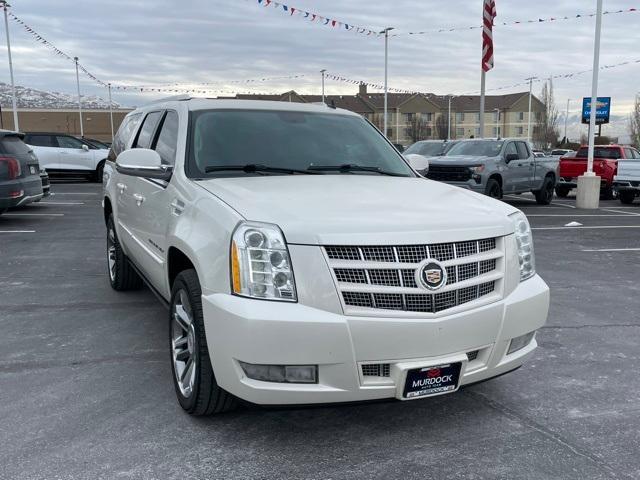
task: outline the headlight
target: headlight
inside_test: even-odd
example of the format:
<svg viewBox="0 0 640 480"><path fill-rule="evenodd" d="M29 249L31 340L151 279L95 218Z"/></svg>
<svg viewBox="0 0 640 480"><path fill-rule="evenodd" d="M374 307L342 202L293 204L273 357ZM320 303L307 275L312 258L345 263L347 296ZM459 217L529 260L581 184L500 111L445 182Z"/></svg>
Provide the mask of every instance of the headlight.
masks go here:
<svg viewBox="0 0 640 480"><path fill-rule="evenodd" d="M477 174L481 174L485 170L485 166L483 165L477 165L479 166L470 167L473 173Z"/></svg>
<svg viewBox="0 0 640 480"><path fill-rule="evenodd" d="M535 275L535 259L531 229L528 221L526 217L522 212L519 211L509 216L514 221L515 229L515 235L517 243L518 253L520 268L520 280L523 281Z"/></svg>
<svg viewBox="0 0 640 480"><path fill-rule="evenodd" d="M297 301L293 271L287 247L282 233L278 226L272 224L252 222L243 222L237 227L232 236L230 257L231 261L231 277L232 291L237 295L255 298L286 301Z"/></svg>

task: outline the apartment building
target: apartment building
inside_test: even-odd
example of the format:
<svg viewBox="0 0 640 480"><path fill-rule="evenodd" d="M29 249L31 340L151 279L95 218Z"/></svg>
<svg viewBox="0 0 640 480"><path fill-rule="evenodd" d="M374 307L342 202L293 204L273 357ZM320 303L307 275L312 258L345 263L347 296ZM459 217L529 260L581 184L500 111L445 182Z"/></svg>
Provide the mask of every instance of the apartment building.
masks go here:
<svg viewBox="0 0 640 480"><path fill-rule="evenodd" d="M451 115L449 119L449 97L430 94L406 94L388 93L387 137L395 143L408 145L418 140L451 138L456 139L476 137L480 136L479 96L451 96ZM527 137L529 92L520 92L503 95L486 95L485 100L485 137ZM360 85L357 95L325 95L325 102L360 114L367 118L382 131L384 123L384 93L368 93L366 85ZM319 103L323 99L318 95L301 95L292 90L279 95L238 95L233 98L244 99ZM533 95L532 100L532 130L536 122L536 115L543 111L544 105Z"/></svg>

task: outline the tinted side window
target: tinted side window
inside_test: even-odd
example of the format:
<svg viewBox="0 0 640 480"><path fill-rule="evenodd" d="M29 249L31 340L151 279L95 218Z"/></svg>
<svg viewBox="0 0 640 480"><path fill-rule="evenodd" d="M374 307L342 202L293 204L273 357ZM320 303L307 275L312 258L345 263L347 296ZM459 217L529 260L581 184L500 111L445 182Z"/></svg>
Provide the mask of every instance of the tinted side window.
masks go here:
<svg viewBox="0 0 640 480"><path fill-rule="evenodd" d="M153 139L153 135L155 131L159 121L162 115L162 112L151 112L146 116L135 143L134 148L150 148Z"/></svg>
<svg viewBox="0 0 640 480"><path fill-rule="evenodd" d="M525 143L523 142L516 142L516 146L518 153L520 159L528 159L530 154L528 149Z"/></svg>
<svg viewBox="0 0 640 480"><path fill-rule="evenodd" d="M505 159L508 155L512 154L516 154L519 155L516 147L515 142L510 142L506 145L504 153Z"/></svg>
<svg viewBox="0 0 640 480"><path fill-rule="evenodd" d="M115 157L121 153L125 148L131 137L135 131L141 117L140 113L125 117L114 138L112 147L109 153L109 160L115 161Z"/></svg>
<svg viewBox="0 0 640 480"><path fill-rule="evenodd" d="M177 142L179 122L177 113L172 111L168 111L163 121L160 132L154 149L157 151L161 158L163 164L174 165L177 147Z"/></svg>
<svg viewBox="0 0 640 480"><path fill-rule="evenodd" d="M2 152L6 154L13 154L15 155L28 153L31 149L17 136L8 135L2 138L1 143Z"/></svg>
<svg viewBox="0 0 640 480"><path fill-rule="evenodd" d="M60 148L81 149L83 145L83 142L73 137L67 136L56 136Z"/></svg>
<svg viewBox="0 0 640 480"><path fill-rule="evenodd" d="M51 135L26 135L24 140L27 144L35 146L48 147L58 147L57 141L55 141L55 137Z"/></svg>
<svg viewBox="0 0 640 480"><path fill-rule="evenodd" d="M629 148L625 148L624 151L624 155L626 159L630 159L634 158L633 152L632 149Z"/></svg>

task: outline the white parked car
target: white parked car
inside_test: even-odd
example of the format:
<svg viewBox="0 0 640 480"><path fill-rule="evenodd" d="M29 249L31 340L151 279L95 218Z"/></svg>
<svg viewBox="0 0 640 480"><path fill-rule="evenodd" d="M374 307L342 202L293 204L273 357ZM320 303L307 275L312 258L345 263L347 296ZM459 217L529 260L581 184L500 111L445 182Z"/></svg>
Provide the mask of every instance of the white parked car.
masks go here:
<svg viewBox="0 0 640 480"><path fill-rule="evenodd" d="M103 170L108 151L70 135L57 133L37 132L25 134L25 142L31 147L38 158L41 166L50 174L59 175L82 175L93 181L101 182Z"/></svg>
<svg viewBox="0 0 640 480"><path fill-rule="evenodd" d="M107 226L107 254L110 283L115 290L139 288L144 280L168 306L173 380L180 405L190 414L202 415L231 410L238 398L259 404L305 404L386 399L408 400L452 392L465 385L495 377L520 367L536 348L535 332L546 322L550 290L535 271L531 230L524 214L508 204L468 191L425 179L414 172L425 168L420 156L410 158L415 171L378 130L357 114L328 107L293 103L227 100L183 99L155 103L128 113L116 136L104 176L104 219Z"/></svg>

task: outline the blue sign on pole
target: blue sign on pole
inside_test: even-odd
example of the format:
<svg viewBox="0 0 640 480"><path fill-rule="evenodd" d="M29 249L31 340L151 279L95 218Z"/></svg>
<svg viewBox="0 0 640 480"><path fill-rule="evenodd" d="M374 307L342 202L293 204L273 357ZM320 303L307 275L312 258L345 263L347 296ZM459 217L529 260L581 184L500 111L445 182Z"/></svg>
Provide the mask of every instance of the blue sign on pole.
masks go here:
<svg viewBox="0 0 640 480"><path fill-rule="evenodd" d="M596 118L596 123L597 125L609 123L610 117L611 97L597 97ZM590 124L591 106L591 97L583 97L582 116L582 124Z"/></svg>

